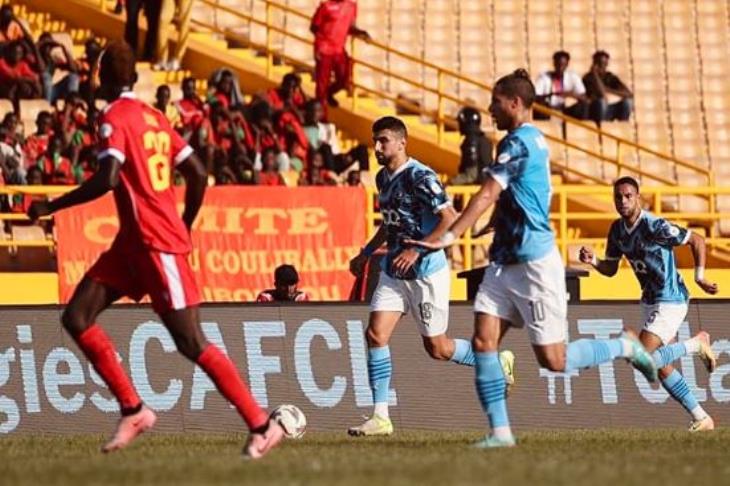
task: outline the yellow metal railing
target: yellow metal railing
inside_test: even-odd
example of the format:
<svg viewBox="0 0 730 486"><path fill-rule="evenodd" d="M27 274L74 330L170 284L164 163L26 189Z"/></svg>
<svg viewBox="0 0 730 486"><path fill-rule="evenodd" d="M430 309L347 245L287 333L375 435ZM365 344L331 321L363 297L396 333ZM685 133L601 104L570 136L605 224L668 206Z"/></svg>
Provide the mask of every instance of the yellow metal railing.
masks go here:
<svg viewBox="0 0 730 486"><path fill-rule="evenodd" d="M589 221L613 221L619 217L614 211L597 210L593 211L570 211L569 206L569 197L584 195L612 199L612 190L611 186L557 185L553 187L553 209L549 216L555 230L557 244L565 262L569 260L569 246L588 244L598 246L605 244L605 235L600 237L585 237L575 236L575 223ZM653 213L669 220L686 222L690 221L693 225L713 227L722 220L730 220L730 212L716 211L716 204L707 204L708 210L704 212L668 211L662 209L666 199L681 196L693 196L699 198L708 199L713 203L718 196L727 196L730 201L730 187L691 187L666 186L662 187L642 187L642 195L644 202L650 204ZM488 235L475 237L471 228L456 243L463 257L463 269L471 269L474 262L474 251L477 246L489 244L492 236ZM375 208L376 191L369 187L368 192L367 216L368 237L371 237L382 218ZM461 198L465 207L479 188L475 186L453 186L446 189L452 199ZM709 247L721 248L726 251L730 250L730 238L717 236L717 232L712 232L705 240ZM482 230L477 223L477 230Z"/></svg>
<svg viewBox="0 0 730 486"><path fill-rule="evenodd" d="M21 194L40 195L50 196L63 194L76 186L0 186L0 195L4 195L11 197ZM11 237L4 237L0 239L0 248L7 247L55 247L56 243L53 238L47 238L35 240L24 239L22 240L16 240ZM29 222L28 217L22 213L4 213L0 212L0 232L4 232L1 226L6 221L18 221ZM52 220L52 217L42 217L42 221Z"/></svg>
<svg viewBox="0 0 730 486"><path fill-rule="evenodd" d="M354 66L353 95L350 100L352 111L358 111L358 102L361 95L372 95L389 100L398 105L431 118L435 122L437 143L441 146L445 145L444 133L447 125L453 125L454 120L445 113L445 103L451 102L459 106L474 103L455 95L446 87L456 85L467 86L486 95L491 94L492 86L458 72L430 62L422 58L393 48L376 40L363 40L352 37L350 51ZM615 153L607 155L602 147L586 146L545 133L547 139L568 149L584 154L592 159L613 166L617 175L629 172L655 183L670 185L677 185L677 169L681 168L703 177L708 185L714 184L712 172L705 167L677 158L670 154L647 147L628 139L599 129L591 123L587 123L541 105L536 104L534 110L561 120L572 130L577 129L584 130L599 138L601 144L610 145L615 148ZM303 35L284 26L277 25L277 21L288 17L309 23L311 13L305 13L273 0L253 0L250 13L219 4L219 0L196 0L212 9L238 19L251 30L253 26L265 29L265 42L257 42L246 36L213 23L193 18L192 23L205 29L223 34L228 38L259 49L266 53L266 73L270 78L277 58L294 65L312 68L313 56L309 55L305 58L293 56L276 46L275 37L287 38L311 47L314 43L310 34ZM359 69L370 70L379 79L395 80L406 84L422 93L436 98L436 108L425 107L373 85L365 85L358 76ZM369 49L390 60L389 64L408 63L417 65L425 77L435 78L435 83L427 83L412 77L412 73L402 74L392 68L380 66L363 58L360 54L361 49ZM671 177L644 169L637 164L624 160L627 151L634 151L641 156L665 161L673 169ZM556 162L555 166L567 173L592 182L604 183L605 178ZM488 115L484 107L476 106L483 114Z"/></svg>

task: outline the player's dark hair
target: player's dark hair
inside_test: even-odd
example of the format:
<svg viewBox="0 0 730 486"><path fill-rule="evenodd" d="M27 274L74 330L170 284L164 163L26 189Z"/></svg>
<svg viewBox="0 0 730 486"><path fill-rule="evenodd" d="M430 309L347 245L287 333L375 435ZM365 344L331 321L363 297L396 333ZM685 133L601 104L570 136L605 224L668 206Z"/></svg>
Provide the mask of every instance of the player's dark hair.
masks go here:
<svg viewBox="0 0 730 486"><path fill-rule="evenodd" d="M553 54L553 60L556 61L559 59L564 58L569 61L570 61L570 55L567 51L561 50L557 51Z"/></svg>
<svg viewBox="0 0 730 486"><path fill-rule="evenodd" d="M293 265L283 264L275 269L275 285L294 285L299 282L299 278L298 273Z"/></svg>
<svg viewBox="0 0 730 486"><path fill-rule="evenodd" d="M105 48L101 56L99 69L100 79L103 84L109 84L131 88L136 81L135 60L135 56L130 46L124 41L115 40L109 43Z"/></svg>
<svg viewBox="0 0 730 486"><path fill-rule="evenodd" d="M618 186L626 184L633 186L635 188L637 193L639 193L639 184L635 178L628 176L624 176L614 181L614 190L619 187Z"/></svg>
<svg viewBox="0 0 730 486"><path fill-rule="evenodd" d="M525 108L530 108L534 101L535 97L535 89L528 72L521 68L508 75L504 76L498 80L494 87L494 91L499 93L508 97L517 97L521 99Z"/></svg>
<svg viewBox="0 0 730 486"><path fill-rule="evenodd" d="M406 126L399 118L391 116L386 116L379 119L373 124L372 131L373 133L377 133L384 130L389 130L400 135L404 138L407 138L408 135Z"/></svg>

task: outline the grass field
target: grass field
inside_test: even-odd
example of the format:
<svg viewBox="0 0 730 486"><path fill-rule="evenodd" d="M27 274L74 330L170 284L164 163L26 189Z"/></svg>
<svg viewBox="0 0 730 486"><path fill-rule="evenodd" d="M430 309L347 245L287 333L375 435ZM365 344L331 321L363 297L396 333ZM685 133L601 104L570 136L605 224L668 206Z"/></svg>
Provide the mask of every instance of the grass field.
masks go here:
<svg viewBox="0 0 730 486"><path fill-rule="evenodd" d="M474 433L399 432L390 438L351 439L342 434L313 433L298 441L290 441L273 454L257 462L245 462L239 454L243 437L230 435L151 435L143 438L130 449L108 456L98 453L101 436L21 436L0 438L0 485L159 484L190 485L194 484L359 485L373 486L419 484L449 485L524 484L648 485L652 484L669 485L730 484L730 429L697 436L678 430L648 430L643 431L565 431L522 433L518 448L486 451L469 449L468 444L479 437Z"/></svg>

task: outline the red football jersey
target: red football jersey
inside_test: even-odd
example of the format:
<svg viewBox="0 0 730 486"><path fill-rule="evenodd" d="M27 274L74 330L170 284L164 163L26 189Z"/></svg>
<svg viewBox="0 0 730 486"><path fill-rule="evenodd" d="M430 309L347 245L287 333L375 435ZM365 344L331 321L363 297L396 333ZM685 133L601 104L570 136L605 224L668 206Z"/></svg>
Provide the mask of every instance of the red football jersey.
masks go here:
<svg viewBox="0 0 730 486"><path fill-rule="evenodd" d="M114 191L120 226L114 245L130 252L146 249L175 254L186 253L192 249L188 231L178 212L172 183L174 166L189 157L194 151L170 125L164 114L137 99L132 92L123 92L119 99L109 104L102 115L99 132L101 142L100 159L111 156L121 162L120 181Z"/></svg>

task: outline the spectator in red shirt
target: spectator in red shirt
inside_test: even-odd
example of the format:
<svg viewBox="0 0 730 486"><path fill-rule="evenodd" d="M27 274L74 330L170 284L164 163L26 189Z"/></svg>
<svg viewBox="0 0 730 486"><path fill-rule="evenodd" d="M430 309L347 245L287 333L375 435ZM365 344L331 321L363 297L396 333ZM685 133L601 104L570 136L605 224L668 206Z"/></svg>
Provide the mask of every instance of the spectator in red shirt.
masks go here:
<svg viewBox="0 0 730 486"><path fill-rule="evenodd" d="M26 164L28 166L35 164L39 157L46 152L50 139L54 135L53 126L53 115L48 111L45 110L38 113L36 120L36 132L28 137L25 141L23 148Z"/></svg>
<svg viewBox="0 0 730 486"><path fill-rule="evenodd" d="M76 183L71 162L68 158L62 155L63 145L63 139L59 136L54 136L50 141L46 152L38 161L38 165L43 173L43 179L45 184L54 185L72 185Z"/></svg>
<svg viewBox="0 0 730 486"><path fill-rule="evenodd" d="M278 166L276 150L270 147L263 150L261 158L262 169L258 172L257 179L257 185L276 186L284 186L285 182L277 167Z"/></svg>
<svg viewBox="0 0 730 486"><path fill-rule="evenodd" d="M10 99L13 103L14 111L19 114L19 100L23 99L40 98L43 92L39 75L24 58L25 56L25 51L20 41L13 41L6 47L4 56L0 61L0 97Z"/></svg>
<svg viewBox="0 0 730 486"><path fill-rule="evenodd" d="M299 276L294 265L284 264L275 269L274 278L275 288L262 291L258 296L256 302L305 302L310 300L307 293L298 289Z"/></svg>
<svg viewBox="0 0 730 486"><path fill-rule="evenodd" d="M326 111L326 103L332 106L339 106L334 96L340 90L349 87L351 80L351 61L345 49L345 44L349 34L366 40L370 39L369 33L356 27L357 3L351 0L327 0L320 3L311 21L310 30L315 36L314 44L316 89L316 96L322 104ZM331 77L334 72L335 82L330 85Z"/></svg>
<svg viewBox="0 0 730 486"><path fill-rule="evenodd" d="M265 99L274 110L291 112L296 115L299 121L303 121L302 114L306 101L306 97L302 89L300 76L295 73L288 73L283 78L279 87L269 89L266 93Z"/></svg>

